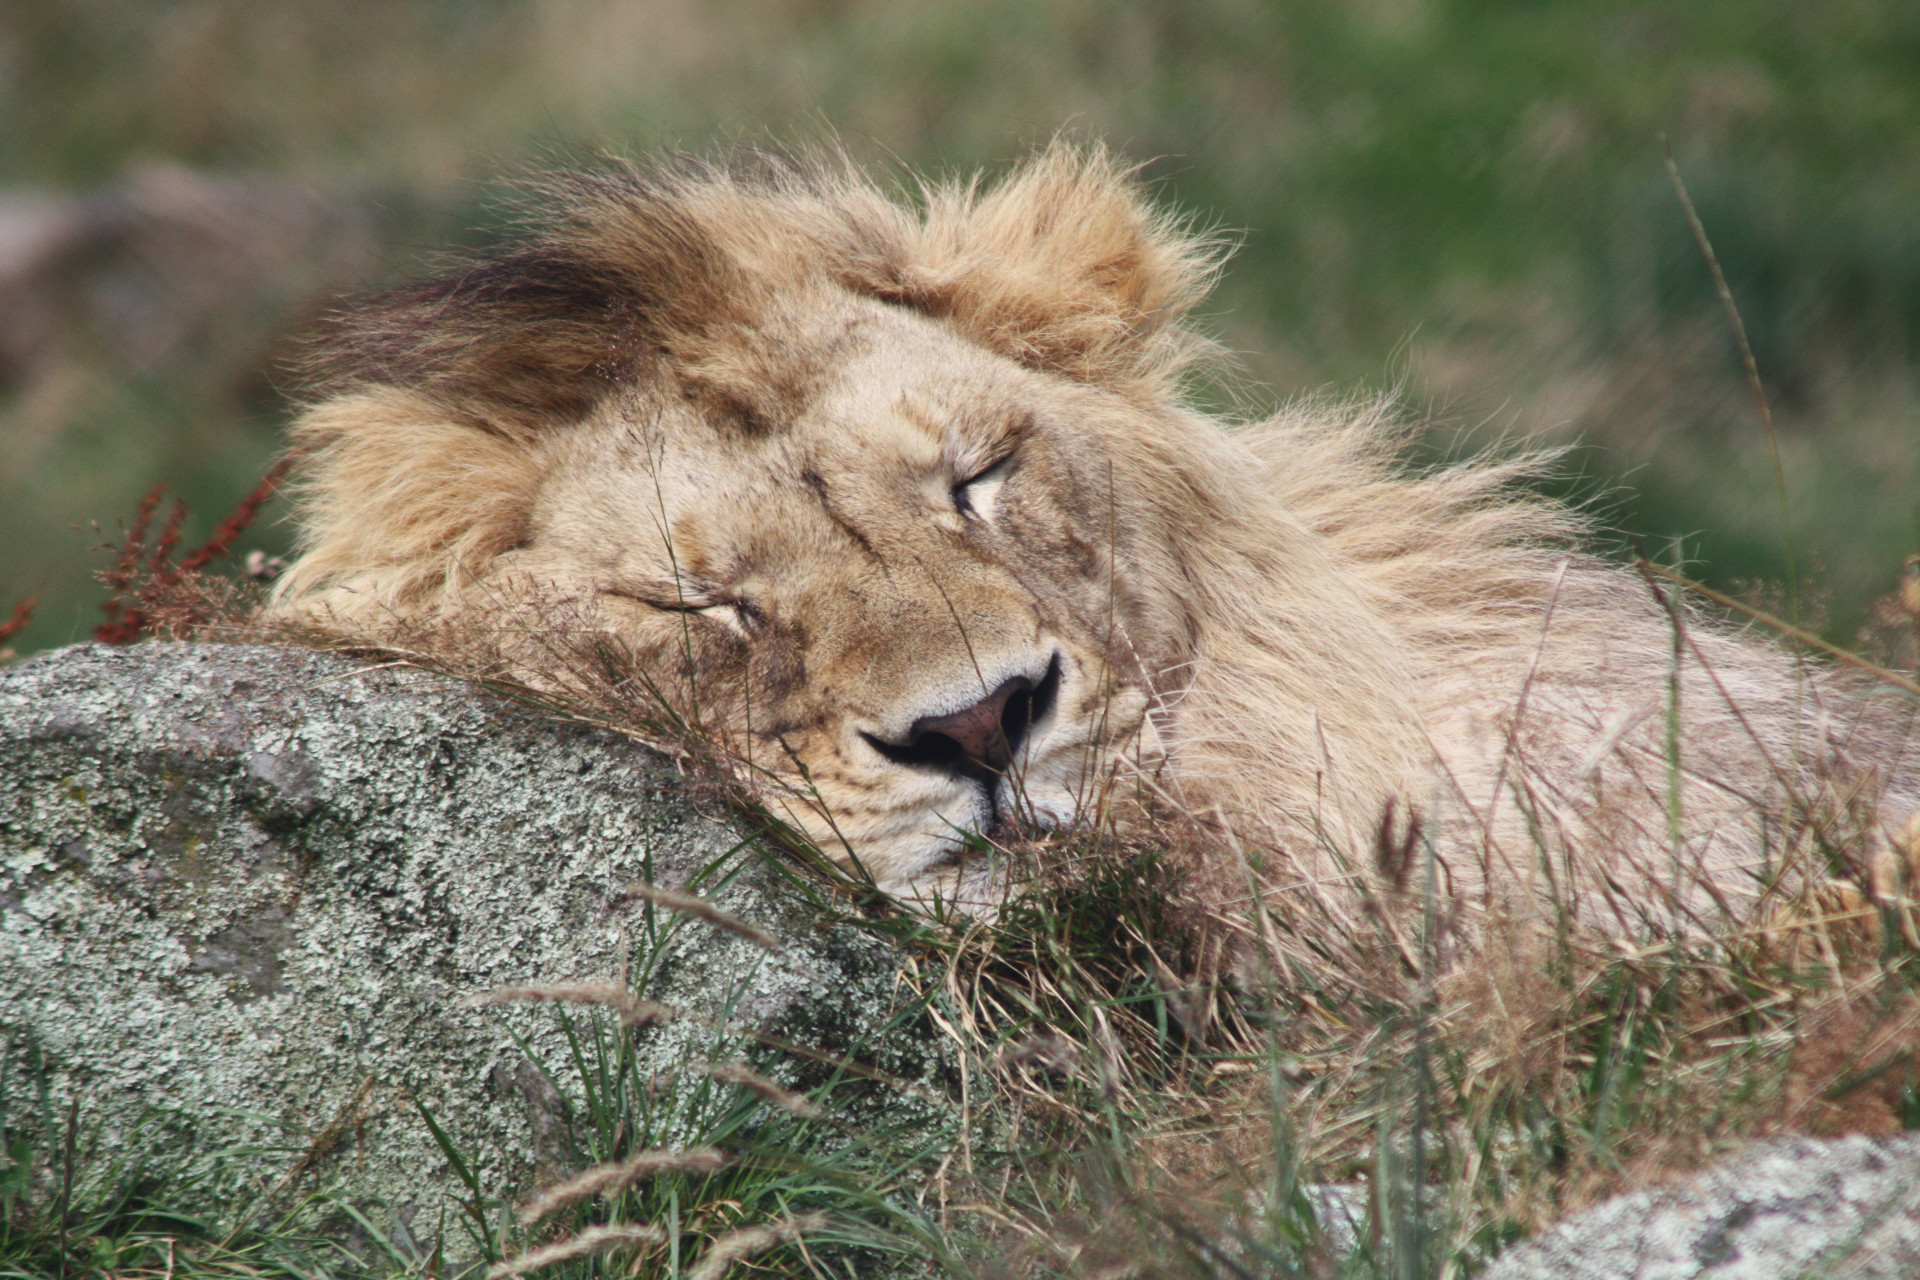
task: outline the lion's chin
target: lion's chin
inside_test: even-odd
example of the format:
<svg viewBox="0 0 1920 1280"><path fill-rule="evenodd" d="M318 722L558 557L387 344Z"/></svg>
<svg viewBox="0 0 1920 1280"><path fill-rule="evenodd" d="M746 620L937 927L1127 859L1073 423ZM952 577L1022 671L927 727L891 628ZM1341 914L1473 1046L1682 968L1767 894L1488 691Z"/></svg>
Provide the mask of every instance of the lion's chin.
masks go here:
<svg viewBox="0 0 1920 1280"><path fill-rule="evenodd" d="M1073 826L1077 812L1070 797L1062 796L1000 809L959 826L929 814L925 822L899 822L895 830L884 834L851 832L844 823L816 833L812 828L826 825L815 814L807 814L804 828L851 873L906 905L938 916L952 912L978 917L992 917L1018 884L1008 868L1014 860L1008 851L1052 831Z"/></svg>
<svg viewBox="0 0 1920 1280"><path fill-rule="evenodd" d="M957 915L991 921L1005 905L1017 882L1009 873L1008 859L988 853L970 853L931 870L894 891L893 896L903 904L935 916Z"/></svg>
<svg viewBox="0 0 1920 1280"><path fill-rule="evenodd" d="M950 832L911 851L895 850L882 861L893 874L885 878L875 875L877 886L905 904L937 915L954 912L977 918L992 919L1018 889L1022 878L1014 873L1021 847L1055 832L1072 829L1081 816L1076 798L1069 794L1042 797L1024 796L998 807L990 824L964 837Z"/></svg>

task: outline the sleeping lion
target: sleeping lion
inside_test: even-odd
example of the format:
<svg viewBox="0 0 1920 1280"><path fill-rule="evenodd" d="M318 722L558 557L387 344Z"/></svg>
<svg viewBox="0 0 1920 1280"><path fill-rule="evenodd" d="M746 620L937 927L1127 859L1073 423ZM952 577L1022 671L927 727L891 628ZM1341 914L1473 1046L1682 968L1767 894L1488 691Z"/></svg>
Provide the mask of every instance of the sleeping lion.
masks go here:
<svg viewBox="0 0 1920 1280"><path fill-rule="evenodd" d="M1146 806L1196 817L1224 856L1256 851L1273 890L1334 895L1363 885L1413 813L1437 885L1487 907L1559 902L1705 926L1745 919L1820 857L1886 858L1920 799L1912 698L1861 687L1691 611L1648 576L1581 550L1582 518L1519 487L1538 460L1477 461L1417 472L1396 460L1402 434L1384 408L1293 407L1261 422L1223 422L1185 398L1186 377L1212 348L1185 320L1219 267L1219 244L1153 205L1102 149L1056 143L994 185L972 178L890 193L840 159L617 168L555 183L542 228L456 272L353 305L323 340L316 394L295 429L304 464L299 554L276 588L271 615L371 643L447 625L494 626L516 675L547 688L567 683L540 619L559 617L620 653L655 697L727 749L772 808L895 895L982 901L1003 889L993 852L1010 832L1079 827Z"/></svg>

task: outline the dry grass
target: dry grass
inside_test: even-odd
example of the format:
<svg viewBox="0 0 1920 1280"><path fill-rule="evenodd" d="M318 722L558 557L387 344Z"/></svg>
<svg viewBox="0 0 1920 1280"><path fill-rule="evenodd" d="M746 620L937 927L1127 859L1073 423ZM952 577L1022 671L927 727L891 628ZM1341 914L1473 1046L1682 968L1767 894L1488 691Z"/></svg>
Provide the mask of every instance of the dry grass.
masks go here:
<svg viewBox="0 0 1920 1280"><path fill-rule="evenodd" d="M1223 861L1218 832L1148 796L1128 801L1152 816L996 847L1026 887L992 920L898 910L768 811L761 788L779 784L724 752L648 673L632 669L579 610L547 601L508 621L394 629L379 654L459 676L667 750L696 801L747 819L776 848L817 870L832 909L900 941L908 972L962 1056L963 1143L924 1170L920 1198L962 1274L1166 1277L1264 1267L1274 1275L1462 1275L1509 1242L1624 1187L1685 1174L1743 1139L1775 1133L1890 1133L1920 1124L1920 906L1920 824L1905 832L1905 849L1881 849L1846 807L1770 815L1782 854L1823 868L1781 889L1764 916L1710 929L1672 929L1672 912L1624 900L1599 917L1506 917L1469 912L1445 893L1421 824L1385 815L1369 849L1345 851L1356 871L1346 893L1259 891L1261 850ZM548 1191L528 1222L648 1175L639 1151ZM604 1233L652 1227L615 1218L546 1239L556 1258L658 1243ZM771 1096L778 1086L719 1067L705 1078L806 1121L831 1101ZM532 986L500 997L585 1002L630 1015L645 993ZM1900 591L1879 605L1894 658L1920 626L1911 570ZM1317 1184L1354 1183L1366 1205L1356 1243L1341 1237ZM741 1250L791 1240L781 1223L718 1217L708 1257L734 1232ZM196 635L334 643L200 613ZM654 905L760 941L755 926L637 886ZM185 573L148 599L162 617L175 590L198 609L222 590ZM520 680L531 644L551 677L535 688ZM1240 869L1246 889L1223 894L1223 867Z"/></svg>

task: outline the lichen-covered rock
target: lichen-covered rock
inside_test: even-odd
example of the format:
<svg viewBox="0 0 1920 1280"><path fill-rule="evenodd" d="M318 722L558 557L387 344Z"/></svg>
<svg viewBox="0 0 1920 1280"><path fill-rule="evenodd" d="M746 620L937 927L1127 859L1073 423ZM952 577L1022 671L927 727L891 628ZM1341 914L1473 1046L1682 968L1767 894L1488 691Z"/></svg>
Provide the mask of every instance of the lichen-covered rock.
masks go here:
<svg viewBox="0 0 1920 1280"><path fill-rule="evenodd" d="M1559 1224L1536 1240L1509 1250L1485 1274L1485 1280L1780 1280L1785 1277L1905 1280L1920 1274L1920 1138L1874 1139L1858 1137L1835 1140L1781 1139L1750 1146L1687 1184L1624 1194Z"/></svg>
<svg viewBox="0 0 1920 1280"><path fill-rule="evenodd" d="M180 1147L228 1153L216 1190L330 1176L354 1198L434 1222L456 1181L413 1102L423 1102L473 1158L482 1185L510 1195L568 1164L567 1112L553 1085L576 1075L552 1009L476 1006L472 998L504 985L618 980L645 972L645 995L682 1013L637 1037L648 1068L668 1072L717 1055L750 1056L793 1083L838 1057L880 1068L866 1104L896 1123L941 1122L940 1043L900 988L898 953L860 928L823 921L737 827L688 803L669 764L645 748L421 671L287 649L159 644L65 649L0 672L0 1022L7 1110L64 1112L71 1098L94 1141L107 1146L160 1124ZM637 880L696 893L777 936L777 951L653 908L623 891ZM768 1067L767 1043L795 1051Z"/></svg>

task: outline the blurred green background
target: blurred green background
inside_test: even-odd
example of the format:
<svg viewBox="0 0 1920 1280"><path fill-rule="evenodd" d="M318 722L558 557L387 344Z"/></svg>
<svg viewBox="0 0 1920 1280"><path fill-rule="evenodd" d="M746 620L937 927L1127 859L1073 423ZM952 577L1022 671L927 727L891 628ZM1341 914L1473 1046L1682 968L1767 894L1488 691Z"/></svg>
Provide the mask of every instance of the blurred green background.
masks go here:
<svg viewBox="0 0 1920 1280"><path fill-rule="evenodd" d="M42 603L21 651L82 638L97 619L100 544L162 480L193 506L187 537L201 538L251 486L280 445L288 336L344 291L430 269L437 248L498 235L506 175L580 154L838 134L862 158L939 169L1003 163L1062 127L1105 137L1144 165L1167 198L1241 241L1208 322L1241 356L1256 405L1312 392L1397 389L1449 452L1507 436L1579 443L1565 488L1596 501L1611 526L1684 554L1721 585L1784 579L1789 532L1827 634L1848 641L1920 538L1920 5L1898 0L1694 0L1658 3L1441 0L709 0L61 0L0 5L0 608L31 594ZM1792 525L1784 531L1771 458L1730 337L1663 169L1667 137L1743 309L1777 417ZM240 548L284 549L284 527L261 527Z"/></svg>

